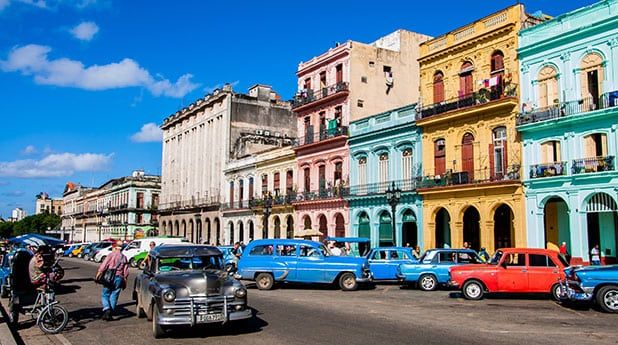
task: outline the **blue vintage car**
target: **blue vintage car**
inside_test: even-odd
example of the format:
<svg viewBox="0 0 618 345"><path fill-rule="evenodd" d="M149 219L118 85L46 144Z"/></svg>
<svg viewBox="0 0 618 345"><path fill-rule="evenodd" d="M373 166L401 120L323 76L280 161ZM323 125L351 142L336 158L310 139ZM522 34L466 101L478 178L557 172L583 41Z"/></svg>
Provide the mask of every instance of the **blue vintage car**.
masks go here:
<svg viewBox="0 0 618 345"><path fill-rule="evenodd" d="M233 248L233 246L218 246L217 248L223 253L224 265L234 264L238 261L236 257L232 252Z"/></svg>
<svg viewBox="0 0 618 345"><path fill-rule="evenodd" d="M374 281L394 281L398 279L397 274L399 265L404 264L413 264L419 262L412 253L413 249L408 247L378 247L372 249L367 256Z"/></svg>
<svg viewBox="0 0 618 345"><path fill-rule="evenodd" d="M349 256L334 256L323 244L314 241L287 239L264 239L251 241L246 247L238 263L236 278L255 281L258 288L262 290L270 290L276 282L315 283L337 283L342 290L346 291L357 290L359 283L370 282L372 279L367 259Z"/></svg>
<svg viewBox="0 0 618 345"><path fill-rule="evenodd" d="M569 267L565 269L566 279L562 282L563 294L564 299L575 301L595 301L604 311L612 313L618 313L618 265L611 265L608 266Z"/></svg>
<svg viewBox="0 0 618 345"><path fill-rule="evenodd" d="M425 252L421 257L417 263L402 264L398 266L397 278L402 285L411 285L416 284L422 291L432 291L436 289L441 285L447 284L449 280L449 267L459 265L473 263L477 264L483 262L475 250L465 249L432 249Z"/></svg>
<svg viewBox="0 0 618 345"><path fill-rule="evenodd" d="M370 250L370 239L362 237L328 237L324 240L327 242L334 242L335 246L339 247L346 250L343 255L349 255L359 257L366 257Z"/></svg>

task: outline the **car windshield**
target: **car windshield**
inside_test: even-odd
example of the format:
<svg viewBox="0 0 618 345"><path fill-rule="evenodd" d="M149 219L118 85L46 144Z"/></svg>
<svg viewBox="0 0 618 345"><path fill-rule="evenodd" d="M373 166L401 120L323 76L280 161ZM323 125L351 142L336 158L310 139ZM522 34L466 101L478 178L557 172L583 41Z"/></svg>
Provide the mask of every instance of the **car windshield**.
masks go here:
<svg viewBox="0 0 618 345"><path fill-rule="evenodd" d="M497 251L493 256L490 261L490 264L495 265L497 265L500 261L503 254L502 251Z"/></svg>
<svg viewBox="0 0 618 345"><path fill-rule="evenodd" d="M158 271L161 272L195 270L219 270L223 269L223 260L221 255L212 255L210 256L177 257L160 258L158 261Z"/></svg>

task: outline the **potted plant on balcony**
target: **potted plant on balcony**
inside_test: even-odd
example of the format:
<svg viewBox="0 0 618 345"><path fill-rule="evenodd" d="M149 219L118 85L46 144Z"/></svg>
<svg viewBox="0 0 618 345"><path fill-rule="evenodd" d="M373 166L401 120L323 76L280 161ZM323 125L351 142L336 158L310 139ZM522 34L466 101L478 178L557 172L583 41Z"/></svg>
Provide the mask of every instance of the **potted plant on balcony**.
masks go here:
<svg viewBox="0 0 618 345"><path fill-rule="evenodd" d="M486 88L482 88L478 90L479 91L475 94L476 98L476 103L478 104L482 104L487 102L489 98L490 91Z"/></svg>

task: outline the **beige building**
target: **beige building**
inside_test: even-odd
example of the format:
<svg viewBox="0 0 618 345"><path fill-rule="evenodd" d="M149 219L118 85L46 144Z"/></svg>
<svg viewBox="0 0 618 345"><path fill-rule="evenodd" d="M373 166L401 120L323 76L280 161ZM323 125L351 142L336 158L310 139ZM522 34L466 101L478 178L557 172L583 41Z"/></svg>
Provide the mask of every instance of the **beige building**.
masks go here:
<svg viewBox="0 0 618 345"><path fill-rule="evenodd" d="M39 214L47 212L51 214L62 215L63 199L51 199L47 193L42 192L37 195L36 198L35 210L35 214Z"/></svg>
<svg viewBox="0 0 618 345"><path fill-rule="evenodd" d="M230 182L225 175L228 162L241 159L266 150L292 144L296 134L295 126L296 122L289 103L281 101L276 93L269 86L257 85L250 88L248 94L236 93L229 84L222 89L217 90L165 119L161 127L164 133L162 159L162 190L160 210L162 231L166 234L184 236L194 242L222 243L231 238L229 233L225 234L220 206L229 199Z"/></svg>

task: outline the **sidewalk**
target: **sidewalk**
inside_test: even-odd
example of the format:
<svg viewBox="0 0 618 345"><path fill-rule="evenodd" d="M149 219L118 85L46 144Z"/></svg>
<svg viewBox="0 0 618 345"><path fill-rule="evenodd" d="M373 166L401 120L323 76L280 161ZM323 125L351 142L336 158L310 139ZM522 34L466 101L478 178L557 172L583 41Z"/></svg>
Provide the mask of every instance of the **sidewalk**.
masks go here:
<svg viewBox="0 0 618 345"><path fill-rule="evenodd" d="M8 305L9 299L0 299L0 305L2 316L0 320L0 345L18 345L22 344L29 345L71 345L71 343L61 334L52 335L44 334L36 324L25 315L20 315L20 324L23 327L18 327L18 334L20 339L16 339L11 331L5 318L7 315Z"/></svg>

